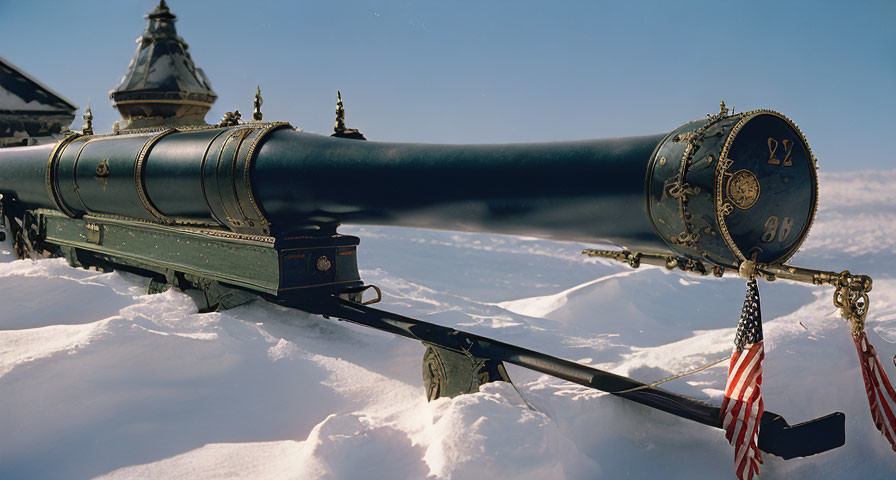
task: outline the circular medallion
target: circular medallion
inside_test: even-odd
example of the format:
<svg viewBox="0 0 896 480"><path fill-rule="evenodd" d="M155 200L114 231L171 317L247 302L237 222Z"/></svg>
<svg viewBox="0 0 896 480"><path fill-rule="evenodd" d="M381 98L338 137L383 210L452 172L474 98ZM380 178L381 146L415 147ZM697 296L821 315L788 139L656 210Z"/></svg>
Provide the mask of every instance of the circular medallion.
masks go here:
<svg viewBox="0 0 896 480"><path fill-rule="evenodd" d="M759 197L760 188L758 180L755 174L748 170L743 169L734 173L727 183L727 196L735 206L741 209L749 209L755 204Z"/></svg>
<svg viewBox="0 0 896 480"><path fill-rule="evenodd" d="M325 256L321 256L317 261L317 265L318 270L322 271L326 271L330 269L331 265L331 263L327 257Z"/></svg>

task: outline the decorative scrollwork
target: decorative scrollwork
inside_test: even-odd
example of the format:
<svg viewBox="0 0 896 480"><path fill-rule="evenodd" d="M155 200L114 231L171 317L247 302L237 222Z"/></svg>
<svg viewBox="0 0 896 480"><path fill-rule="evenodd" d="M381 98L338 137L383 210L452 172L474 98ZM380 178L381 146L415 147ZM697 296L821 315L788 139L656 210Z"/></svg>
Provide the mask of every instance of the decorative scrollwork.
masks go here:
<svg viewBox="0 0 896 480"><path fill-rule="evenodd" d="M680 199L687 196L692 196L698 194L700 191L700 187L692 186L686 183L680 183L676 181L670 185L667 191L669 195L673 198ZM676 179L677 181L677 173L676 175Z"/></svg>
<svg viewBox="0 0 896 480"><path fill-rule="evenodd" d="M688 247L693 247L698 242L700 238L700 234L697 232L692 232L684 231L675 236L670 236L670 242Z"/></svg>

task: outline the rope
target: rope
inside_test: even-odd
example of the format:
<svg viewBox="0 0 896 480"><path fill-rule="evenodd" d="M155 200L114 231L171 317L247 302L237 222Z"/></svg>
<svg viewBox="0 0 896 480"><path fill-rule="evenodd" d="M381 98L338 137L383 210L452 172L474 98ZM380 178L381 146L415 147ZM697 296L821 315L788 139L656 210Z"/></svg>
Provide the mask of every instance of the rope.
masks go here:
<svg viewBox="0 0 896 480"><path fill-rule="evenodd" d="M708 369L730 359L730 354L729 356L708 364L706 364L695 369L678 374L650 384L642 385L630 389L614 392L610 392L616 395L633 392L650 388L653 388L664 383Z"/></svg>

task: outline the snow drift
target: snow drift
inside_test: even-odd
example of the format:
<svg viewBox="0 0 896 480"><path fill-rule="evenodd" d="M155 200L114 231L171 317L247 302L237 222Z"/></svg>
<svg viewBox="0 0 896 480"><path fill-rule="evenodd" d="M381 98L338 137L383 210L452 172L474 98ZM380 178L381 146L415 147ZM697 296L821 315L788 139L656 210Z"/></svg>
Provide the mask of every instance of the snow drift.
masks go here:
<svg viewBox="0 0 896 480"><path fill-rule="evenodd" d="M643 478L661 473L665 478L730 478L733 452L720 431L550 377L510 366L515 385L495 382L476 394L426 403L421 380L422 345L368 329L291 310L261 301L225 312L199 314L187 296L174 292L145 296L145 279L120 273L104 274L71 268L61 260L13 261L5 244L0 264L0 479L291 478ZM690 277L647 266L637 270L580 256L581 245L520 237L351 226L343 230L363 238L359 251L363 279L384 289L384 309L475 332L650 382L729 355L744 293L743 280ZM779 281L760 283L767 344L763 390L767 407L795 423L840 410L847 414L847 445L814 457L785 461L765 454L761 478L887 478L896 473L896 456L872 425L848 328L831 303L832 290ZM896 213L892 212L896 171L821 175L821 208L814 228L794 263L821 269L849 269L875 278L867 329L891 378L895 379L896 329ZM663 385L668 389L719 404L726 372L724 364Z"/></svg>

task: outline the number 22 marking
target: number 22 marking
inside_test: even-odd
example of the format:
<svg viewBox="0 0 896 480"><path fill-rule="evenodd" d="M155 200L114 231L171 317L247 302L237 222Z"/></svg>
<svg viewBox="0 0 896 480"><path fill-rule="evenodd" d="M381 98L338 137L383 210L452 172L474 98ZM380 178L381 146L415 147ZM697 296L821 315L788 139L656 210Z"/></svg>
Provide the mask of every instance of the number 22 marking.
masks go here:
<svg viewBox="0 0 896 480"><path fill-rule="evenodd" d="M770 136L767 141L770 154L769 161L766 163L774 165L782 164L782 161L775 157L775 154L779 146L779 142ZM782 166L792 166L792 161L790 158L792 152L793 144L789 139L782 139L781 142L785 151L785 155Z"/></svg>

